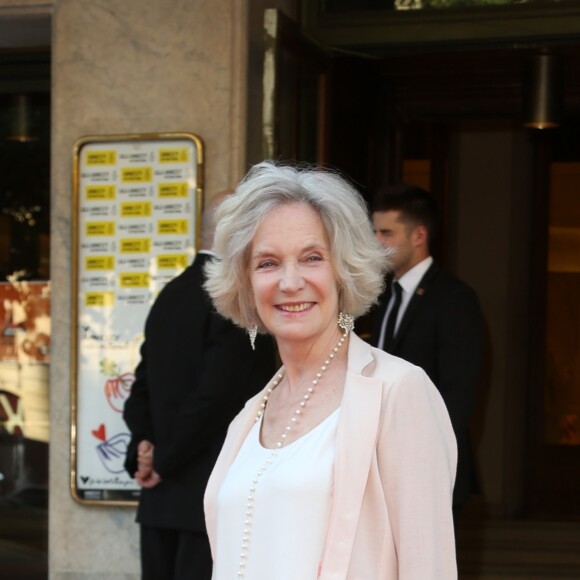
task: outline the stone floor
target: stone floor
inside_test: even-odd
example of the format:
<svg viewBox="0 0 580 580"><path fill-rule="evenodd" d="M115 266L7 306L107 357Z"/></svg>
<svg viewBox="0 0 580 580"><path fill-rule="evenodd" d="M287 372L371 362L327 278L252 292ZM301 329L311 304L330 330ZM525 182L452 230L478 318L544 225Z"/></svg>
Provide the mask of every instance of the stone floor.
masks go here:
<svg viewBox="0 0 580 580"><path fill-rule="evenodd" d="M554 522L530 520L474 520L461 522L458 533L458 562L461 580L580 580L580 521Z"/></svg>

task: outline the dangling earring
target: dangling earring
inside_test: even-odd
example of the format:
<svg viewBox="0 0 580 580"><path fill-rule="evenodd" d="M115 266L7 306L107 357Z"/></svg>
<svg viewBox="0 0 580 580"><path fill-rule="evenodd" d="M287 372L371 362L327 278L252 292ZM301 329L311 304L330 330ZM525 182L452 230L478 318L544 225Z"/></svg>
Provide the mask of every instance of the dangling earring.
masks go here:
<svg viewBox="0 0 580 580"><path fill-rule="evenodd" d="M345 335L349 334L353 330L354 326L354 318L352 315L340 312L338 318L338 325L345 333Z"/></svg>
<svg viewBox="0 0 580 580"><path fill-rule="evenodd" d="M258 330L257 325L254 324L254 325L249 328L248 331L250 341L252 349L253 350L255 350L255 341L257 336Z"/></svg>

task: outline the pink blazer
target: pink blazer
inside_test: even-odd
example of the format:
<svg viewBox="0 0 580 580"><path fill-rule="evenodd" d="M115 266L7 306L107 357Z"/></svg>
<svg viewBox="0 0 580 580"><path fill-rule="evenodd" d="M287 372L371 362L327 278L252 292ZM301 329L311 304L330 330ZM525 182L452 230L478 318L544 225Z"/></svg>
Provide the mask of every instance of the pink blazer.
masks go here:
<svg viewBox="0 0 580 580"><path fill-rule="evenodd" d="M456 443L447 411L440 394L422 369L370 346L352 333L349 344L347 373L339 418L331 508L325 545L317 576L320 580L451 580L457 578L454 535L451 505L457 458ZM251 399L231 424L221 452L207 485L205 497L206 524L214 558L216 547L216 498L225 475L253 424L263 392Z"/></svg>

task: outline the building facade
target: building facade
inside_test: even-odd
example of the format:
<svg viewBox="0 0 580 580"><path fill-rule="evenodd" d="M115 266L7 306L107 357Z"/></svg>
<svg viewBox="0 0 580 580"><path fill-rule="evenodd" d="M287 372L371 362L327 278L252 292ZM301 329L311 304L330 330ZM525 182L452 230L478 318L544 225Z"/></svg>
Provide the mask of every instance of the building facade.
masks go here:
<svg viewBox="0 0 580 580"><path fill-rule="evenodd" d="M265 8L279 8L291 17L302 16L304 27L333 55L351 52L384 60L383 77L393 78L402 73L392 68L393 50L409 51L393 32L395 45L376 35L362 16L358 27L346 33L339 8L324 21L307 7L309 3L257 0L99 0L0 0L0 28L16 26L33 44L36 30L49 31L51 62L51 219L50 254L51 312L49 536L49 572L51 580L136 580L139 576L139 543L134 506L86 506L71 497L71 343L72 315L73 145L81 136L193 132L203 139L205 150L204 192L208 197L236 184L251 164L262 157L264 43L263 18ZM450 191L448 264L478 290L488 326L489 357L486 378L474 427L482 487L477 509L489 517L516 517L530 504L526 481L534 469L531 430L538 415L531 390L530 333L539 326L533 322L536 296L531 289L534 274L533 259L536 206L545 202L533 194L541 177L533 171L543 147L514 125L514 114L488 120L486 110L477 118L462 117L462 124L446 134L444 164L451 167L443 180ZM428 166L417 161L426 155L402 154L399 171L388 174L386 157L395 155L394 140L372 136L361 149L373 158L375 183L397 176L415 180L433 188L437 185L436 146L431 141ZM340 163L341 156L355 159L360 127L352 127L345 141L354 151L310 144L308 157L321 158L349 173L349 162ZM580 46L580 14L577 10L556 26L564 27L561 37L568 47ZM485 53L487 42L498 42L506 53L517 47L503 28L496 38L474 38ZM381 83L346 85L351 96L359 89L371 100L382 94ZM422 117L421 102L410 83L400 100L414 104L413 114ZM335 127L344 121L337 98L333 99L334 130L325 140L342 139ZM429 53L429 43L441 40L427 36L420 50ZM573 446L565 446L566 459L578 450ZM292 156L283 150L265 150L275 155ZM353 96L350 107L366 106ZM359 125L372 124L375 117L365 117ZM574 198L570 205L576 213L580 200ZM538 251L548 253L547 237ZM368 36L362 39L355 31L366 29ZM533 34L525 42L540 42ZM372 100L374 115L381 109ZM437 35L445 24L437 21Z"/></svg>

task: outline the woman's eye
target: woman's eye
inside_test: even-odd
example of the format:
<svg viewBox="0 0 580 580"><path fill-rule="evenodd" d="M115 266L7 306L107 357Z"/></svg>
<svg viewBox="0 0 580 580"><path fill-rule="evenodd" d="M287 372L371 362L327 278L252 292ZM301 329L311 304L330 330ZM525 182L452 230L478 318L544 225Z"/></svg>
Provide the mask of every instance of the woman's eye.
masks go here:
<svg viewBox="0 0 580 580"><path fill-rule="evenodd" d="M308 262L317 262L322 261L322 257L319 255L310 255L312 256L308 256L306 260Z"/></svg>
<svg viewBox="0 0 580 580"><path fill-rule="evenodd" d="M275 263L271 260L265 260L260 262L259 262L257 266L257 269L260 269L272 267L274 264Z"/></svg>

